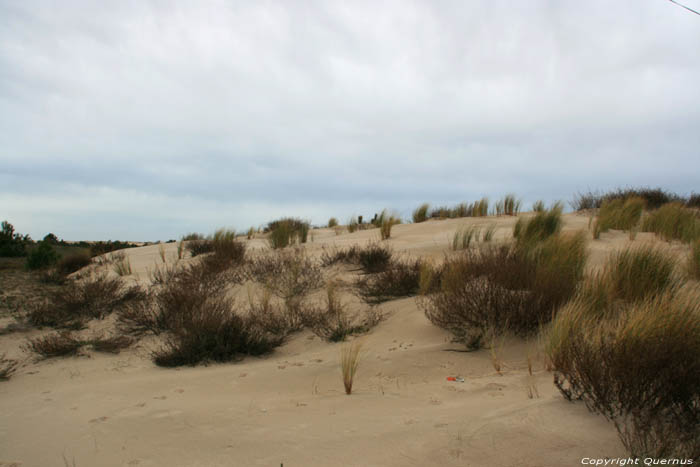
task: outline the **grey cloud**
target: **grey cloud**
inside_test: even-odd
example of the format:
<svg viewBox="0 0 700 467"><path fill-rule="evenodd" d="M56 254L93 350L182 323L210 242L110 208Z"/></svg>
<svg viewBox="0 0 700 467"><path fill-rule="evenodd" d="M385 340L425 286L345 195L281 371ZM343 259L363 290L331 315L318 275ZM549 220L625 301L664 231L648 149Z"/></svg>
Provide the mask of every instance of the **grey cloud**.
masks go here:
<svg viewBox="0 0 700 467"><path fill-rule="evenodd" d="M343 218L388 207L407 213L422 200L439 204L516 192L528 201L570 199L574 191L630 185L659 185L685 193L697 188L700 111L700 18L668 2L618 2L312 2L124 2L105 4L78 2L0 2L0 216L38 237L50 230L70 238L164 238L220 225L255 226L281 214L300 215L322 224L330 214Z"/></svg>

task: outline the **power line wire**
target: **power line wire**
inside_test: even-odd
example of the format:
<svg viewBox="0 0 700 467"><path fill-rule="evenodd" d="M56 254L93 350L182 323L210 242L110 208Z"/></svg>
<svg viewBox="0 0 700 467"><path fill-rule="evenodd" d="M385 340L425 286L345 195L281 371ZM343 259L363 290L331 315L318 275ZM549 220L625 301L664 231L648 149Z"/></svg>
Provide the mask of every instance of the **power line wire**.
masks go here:
<svg viewBox="0 0 700 467"><path fill-rule="evenodd" d="M700 12L697 11L690 8L686 6L681 4L674 0L668 0L671 2L681 7L698 15L700 15Z"/></svg>

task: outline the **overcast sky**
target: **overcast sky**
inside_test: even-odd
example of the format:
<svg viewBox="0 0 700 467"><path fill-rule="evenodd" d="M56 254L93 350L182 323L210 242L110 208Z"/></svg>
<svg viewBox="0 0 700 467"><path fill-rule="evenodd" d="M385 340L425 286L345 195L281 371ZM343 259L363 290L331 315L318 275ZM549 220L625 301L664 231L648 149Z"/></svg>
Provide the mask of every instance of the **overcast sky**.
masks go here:
<svg viewBox="0 0 700 467"><path fill-rule="evenodd" d="M386 206L407 217L419 203L449 204L516 192L528 208L536 199L569 201L576 191L642 185L661 186L683 194L700 190L700 17L666 0L566 1L243 1L1 1L0 6L0 220L8 219L18 231L39 239L50 231L68 240L89 239L167 240L191 231L207 233L222 225L243 230L284 215L300 216L321 225L334 215L343 222L354 213L369 217ZM700 10L700 0L687 0L682 3Z"/></svg>

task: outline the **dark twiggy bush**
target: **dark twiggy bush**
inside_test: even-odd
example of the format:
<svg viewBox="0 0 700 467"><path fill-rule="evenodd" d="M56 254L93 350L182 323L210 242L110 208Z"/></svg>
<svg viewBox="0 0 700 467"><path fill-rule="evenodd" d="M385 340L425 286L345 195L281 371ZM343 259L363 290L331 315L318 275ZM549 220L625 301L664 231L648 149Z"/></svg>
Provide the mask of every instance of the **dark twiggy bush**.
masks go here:
<svg viewBox="0 0 700 467"><path fill-rule="evenodd" d="M402 260L398 261L393 261L383 270L379 272L361 276L355 283L355 288L359 296L366 302L370 304L376 304L391 300L398 298L417 295L420 289L421 268L421 264L420 260Z"/></svg>
<svg viewBox="0 0 700 467"><path fill-rule="evenodd" d="M265 255L260 255L251 259L247 267L247 275L249 279L260 283L273 294L288 303L302 298L311 292L320 288L323 282L323 275L319 264L308 256L302 248L284 251L278 251Z"/></svg>
<svg viewBox="0 0 700 467"><path fill-rule="evenodd" d="M83 343L87 345L91 345L94 350L98 352L118 354L124 349L132 345L134 341L130 336L118 335L116 336L107 337L97 336Z"/></svg>
<svg viewBox="0 0 700 467"><path fill-rule="evenodd" d="M320 307L309 310L306 315L306 325L311 328L314 333L323 339L332 342L344 341L348 336L366 333L383 319L381 313L373 308L366 309L362 312L356 313L350 313L339 297L336 284L330 282L327 287L326 302Z"/></svg>
<svg viewBox="0 0 700 467"><path fill-rule="evenodd" d="M9 380L16 370L19 364L19 362L13 359L7 359L3 353L0 357L0 381L5 381Z"/></svg>
<svg viewBox="0 0 700 467"><path fill-rule="evenodd" d="M183 316L179 326L172 329L162 347L152 353L156 365L169 367L211 362L223 362L236 360L246 355L261 355L271 351L283 342L285 335L278 335L258 326L256 321L250 321L234 312L234 303L222 294L209 298L197 308L190 310L189 314Z"/></svg>
<svg viewBox="0 0 700 467"><path fill-rule="evenodd" d="M27 316L28 322L36 326L45 326L61 328L78 329L83 327L86 320L93 319L101 319L130 301L137 301L144 298L144 292L137 286L126 287L119 278L111 278L106 275L95 275L70 282L65 286L50 295L48 302L30 312Z"/></svg>
<svg viewBox="0 0 700 467"><path fill-rule="evenodd" d="M40 355L44 358L48 358L71 355L77 354L78 350L83 346L83 342L68 331L64 331L59 333L54 333L27 340L26 348Z"/></svg>

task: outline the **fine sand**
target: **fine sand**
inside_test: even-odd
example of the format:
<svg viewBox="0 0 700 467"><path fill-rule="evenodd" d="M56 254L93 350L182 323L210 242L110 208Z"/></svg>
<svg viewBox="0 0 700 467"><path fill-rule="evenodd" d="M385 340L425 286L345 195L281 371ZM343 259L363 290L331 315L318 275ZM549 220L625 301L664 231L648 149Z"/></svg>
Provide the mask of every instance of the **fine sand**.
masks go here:
<svg viewBox="0 0 700 467"><path fill-rule="evenodd" d="M35 362L29 353L19 348L26 339L49 330L0 335L0 352L24 362L10 381L0 383L0 466L42 467L72 465L81 466L351 466L581 466L581 458L627 457L613 426L601 416L589 413L583 404L566 402L552 383L552 374L543 368L543 359L536 342L509 338L502 351L505 368L500 375L494 370L489 349L467 353L461 345L450 343L450 335L430 323L411 297L380 305L387 317L363 339L363 353L352 396L344 394L339 365L340 344L326 343L307 331L296 335L285 345L264 358L247 358L240 362L174 369L156 368L148 353L159 344L157 338L147 338L117 356L86 352L83 356ZM452 234L463 225L497 223L496 241L510 236L515 218L490 218L435 221L393 227L390 243L396 253L442 259ZM367 242L379 238L378 229L337 235L332 229L313 230L306 248L319 255L323 247ZM157 245L125 250L134 271L128 279L148 284L148 270L161 261ZM598 267L610 252L631 242L624 232L610 232L589 243L589 267ZM568 213L565 217L565 230L587 229L588 217ZM351 307L366 306L346 290L343 299ZM528 353L535 359L534 381L529 380L526 361ZM250 251L267 247L264 239L249 240ZM657 242L650 234L639 233L634 243ZM340 280L351 277L347 267L333 267ZM168 262L176 257L176 244L166 244ZM535 385L540 397L528 398L526 386ZM464 382L447 381L448 376L463 376ZM110 319L93 327L110 327ZM667 247L681 255L681 246Z"/></svg>

